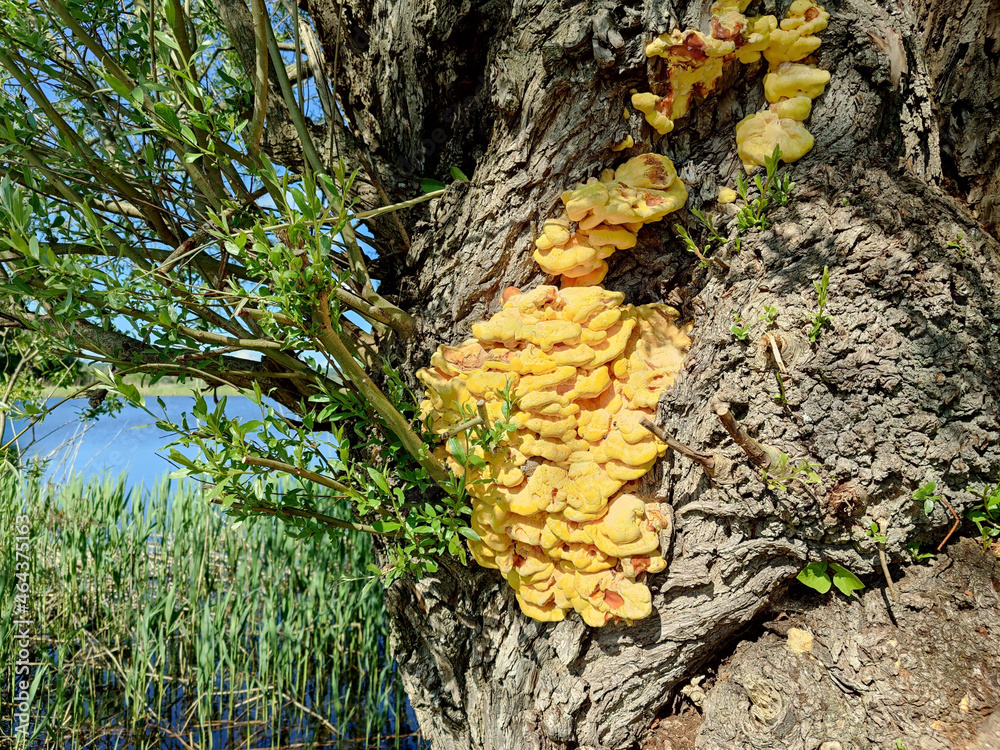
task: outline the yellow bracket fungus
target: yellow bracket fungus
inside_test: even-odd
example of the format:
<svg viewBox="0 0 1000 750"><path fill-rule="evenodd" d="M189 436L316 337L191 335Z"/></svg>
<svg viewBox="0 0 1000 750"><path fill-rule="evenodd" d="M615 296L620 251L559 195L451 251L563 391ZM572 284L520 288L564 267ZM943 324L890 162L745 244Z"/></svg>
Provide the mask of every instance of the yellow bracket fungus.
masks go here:
<svg viewBox="0 0 1000 750"><path fill-rule="evenodd" d="M624 295L598 287L608 271L607 257L635 245L639 228L683 207L688 193L668 157L645 153L562 194L563 214L543 223L533 257L547 273L561 277L562 288L542 285L528 292L507 288L500 313L472 326L473 337L457 346L441 345L417 376L427 390L420 412L437 434L453 436L434 450L456 475L464 476L472 502L471 528L479 538L468 543L477 564L501 571L525 615L541 621L558 621L574 610L591 626L600 627L613 620L629 623L651 614L651 594L643 578L667 567L660 548L661 533L670 531L670 512L637 496L635 484L667 449L642 423L654 416L660 396L672 385L690 345L689 326L678 326L678 311L664 305L625 306ZM718 0L713 4L710 34L692 30L661 35L647 46L645 54L667 59L665 94L635 93L631 103L659 133L668 133L689 110L693 96L713 92L727 62L751 63L766 57L771 69L763 82L770 109L744 118L737 127L738 154L749 171L780 146L784 162L800 159L814 144L802 123L830 79L829 73L802 62L821 44L816 34L827 26L828 14L812 0L795 0L780 24L774 16L745 17L748 0ZM469 435L469 417L477 412L490 422L509 419L513 431L507 443L490 455ZM730 202L736 197L731 189L720 188L719 202ZM614 147L618 150L633 146L631 136Z"/></svg>
<svg viewBox="0 0 1000 750"><path fill-rule="evenodd" d="M625 150L631 148L635 145L634 139L632 135L627 135L624 139L612 146L612 151L617 152Z"/></svg>
<svg viewBox="0 0 1000 750"><path fill-rule="evenodd" d="M738 123L736 130L738 155L748 172L756 166L763 166L766 160L772 156L775 146L780 147L781 159L786 162L794 161L802 157L813 147L814 138L799 120L779 116L776 112L766 111L749 115Z"/></svg>
<svg viewBox="0 0 1000 750"><path fill-rule="evenodd" d="M643 114L647 123L663 136L673 130L673 120L668 113L672 111L672 102L668 100L650 93L635 93L631 100L634 108Z"/></svg>
<svg viewBox="0 0 1000 750"><path fill-rule="evenodd" d="M737 127L738 154L747 170L764 163L761 154L768 157L780 145L782 161L789 162L799 159L812 148L813 138L801 124L811 114L811 101L821 94L830 77L828 72L800 62L818 49L821 41L816 34L826 28L829 14L813 0L795 0L780 23L774 15L748 17L743 14L749 0L717 0L712 6L711 32L707 35L697 30L675 31L661 35L648 44L645 51L648 57L658 56L666 60L666 80L659 83L664 89L663 95L648 93L632 94L632 104L661 136L672 131L675 120L688 114L693 94L705 96L714 90L727 62L754 63L764 56L772 71L764 79L765 93L771 106L769 111L748 116Z"/></svg>
<svg viewBox="0 0 1000 750"><path fill-rule="evenodd" d="M472 327L474 337L458 346L441 346L417 377L428 389L421 413L441 435L462 422L482 399L490 421L502 418L502 391L508 388L516 401L509 419L518 427L500 453L485 456L464 432L455 437L461 454L478 456L482 460L463 465L444 444L436 451L456 474L465 474L473 508L471 526L480 539L468 543L474 559L484 567L498 569L515 592L523 613L537 620L556 621L575 610L593 627L615 620L631 622L651 614L651 596L642 576L665 569L658 536L670 521L657 504L647 504L634 493L632 484L646 473L667 447L639 424L641 419L654 417L658 398L674 381L690 343L688 326L677 326L678 311L664 305L623 305L623 294L596 287L539 287L528 292L508 288L500 313ZM659 189L664 179L636 165L625 171L633 189ZM560 240L565 225L560 221L543 230L544 238ZM601 223L604 240L612 247L618 225ZM596 206L577 206L574 216L590 215Z"/></svg>
<svg viewBox="0 0 1000 750"><path fill-rule="evenodd" d="M646 154L632 158L614 170L605 170L600 179L592 178L586 183L563 193L564 213L560 216L546 221L535 244L534 258L547 273L562 276L565 287L594 287L602 281L608 270L606 259L617 250L631 248L636 244L638 230L643 224L657 221L683 206L687 197L686 187L678 177L672 163L667 157L655 154Z"/></svg>

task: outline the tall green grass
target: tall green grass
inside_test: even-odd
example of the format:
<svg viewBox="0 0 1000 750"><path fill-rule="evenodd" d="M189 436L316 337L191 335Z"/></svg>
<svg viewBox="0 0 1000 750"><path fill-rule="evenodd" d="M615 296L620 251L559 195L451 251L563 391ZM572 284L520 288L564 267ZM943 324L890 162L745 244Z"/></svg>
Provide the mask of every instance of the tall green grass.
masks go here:
<svg viewBox="0 0 1000 750"><path fill-rule="evenodd" d="M58 489L41 488L9 473L0 478L0 719L0 746L11 743L11 713L8 708L14 676L15 564L14 517L26 508L30 518L30 590L28 618L34 623L31 651L38 682L31 712L36 731L35 747L108 748L417 747L405 720L405 699L387 651L387 623L380 586L365 587L365 567L372 559L370 541L362 535L296 539L286 534L281 521L268 519L238 528L205 500L196 485L161 482L149 491L127 491L124 478L76 479Z"/></svg>

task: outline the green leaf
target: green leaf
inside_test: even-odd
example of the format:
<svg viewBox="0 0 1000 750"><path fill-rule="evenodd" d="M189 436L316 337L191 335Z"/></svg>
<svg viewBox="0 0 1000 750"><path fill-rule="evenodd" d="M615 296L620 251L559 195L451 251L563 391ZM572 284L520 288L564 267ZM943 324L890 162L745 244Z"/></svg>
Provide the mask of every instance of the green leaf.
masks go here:
<svg viewBox="0 0 1000 750"><path fill-rule="evenodd" d="M109 73L105 73L105 80L114 91L120 96L128 102L131 98L131 91L126 84Z"/></svg>
<svg viewBox="0 0 1000 750"><path fill-rule="evenodd" d="M796 577L800 582L822 594L827 593L831 588L832 583L830 577L826 572L828 565L826 562L809 563Z"/></svg>
<svg viewBox="0 0 1000 750"><path fill-rule="evenodd" d="M154 31L155 35L158 40L176 51L180 51L180 48L177 42L169 35L162 31Z"/></svg>
<svg viewBox="0 0 1000 750"><path fill-rule="evenodd" d="M450 169L450 173L453 178L457 181L467 182L471 180L462 172L462 170L455 166L451 166Z"/></svg>
<svg viewBox="0 0 1000 750"><path fill-rule="evenodd" d="M830 568L833 572L833 584L846 596L850 596L853 591L857 590L861 590L865 588L864 584L851 572L842 566L835 563L830 563Z"/></svg>
<svg viewBox="0 0 1000 750"><path fill-rule="evenodd" d="M401 523L390 521L376 521L372 523L372 527L378 531L384 533L390 533L401 528Z"/></svg>
<svg viewBox="0 0 1000 750"><path fill-rule="evenodd" d="M467 460L465 451L461 443L455 435L448 440L448 449L457 462L463 465L466 465Z"/></svg>
<svg viewBox="0 0 1000 750"><path fill-rule="evenodd" d="M476 541L481 541L481 537L472 529L467 527L460 527L458 530L459 534L471 540Z"/></svg>
<svg viewBox="0 0 1000 750"><path fill-rule="evenodd" d="M366 467L369 475L380 490L386 494L390 494L390 489L387 481L384 475L372 467Z"/></svg>
<svg viewBox="0 0 1000 750"><path fill-rule="evenodd" d="M445 189L446 185L438 180L430 179L423 179L420 184L423 192L428 193L434 192Z"/></svg>
<svg viewBox="0 0 1000 750"><path fill-rule="evenodd" d="M156 114L164 123L170 127L173 132L180 132L181 124L178 116L173 108L163 102L156 102L153 106Z"/></svg>
<svg viewBox="0 0 1000 750"><path fill-rule="evenodd" d="M138 390L135 386L122 382L118 382L117 387L121 394L131 403L137 405L141 405L143 400Z"/></svg>

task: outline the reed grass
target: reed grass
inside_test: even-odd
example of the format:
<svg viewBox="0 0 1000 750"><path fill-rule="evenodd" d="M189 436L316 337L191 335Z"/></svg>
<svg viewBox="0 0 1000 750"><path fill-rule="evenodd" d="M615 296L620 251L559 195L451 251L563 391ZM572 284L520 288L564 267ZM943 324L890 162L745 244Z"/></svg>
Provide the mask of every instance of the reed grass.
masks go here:
<svg viewBox="0 0 1000 750"><path fill-rule="evenodd" d="M31 712L36 735L32 747L93 748L416 748L422 744L406 720L405 698L387 651L388 627L379 585L365 588L365 567L372 559L371 542L362 534L298 539L288 535L281 521L269 519L236 527L205 500L197 484L162 481L148 490L127 488L124 478L74 479L59 488L41 487L12 473L0 477L0 704L7 704L14 678L15 562L13 518L26 510L30 518L28 618L34 623L31 653L37 684ZM10 710L0 709L0 747L13 745Z"/></svg>

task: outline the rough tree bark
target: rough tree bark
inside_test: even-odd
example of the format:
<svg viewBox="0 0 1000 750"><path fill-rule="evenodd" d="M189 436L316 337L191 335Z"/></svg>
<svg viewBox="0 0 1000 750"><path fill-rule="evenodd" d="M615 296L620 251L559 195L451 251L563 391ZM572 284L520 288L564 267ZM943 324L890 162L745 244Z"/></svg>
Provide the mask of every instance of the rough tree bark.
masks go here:
<svg viewBox="0 0 1000 750"><path fill-rule="evenodd" d="M435 577L390 591L394 651L423 731L436 749L625 748L638 742L684 681L720 663L767 613L788 605L786 584L808 560L832 560L865 577L871 590L858 605L830 601L807 618L820 641L825 627L880 627L879 643L915 620L887 609L876 546L864 533L870 521L888 521L888 557L900 564L908 541L936 547L953 520L941 503L928 519L910 493L933 480L960 514L973 504L974 492L1000 470L1000 257L995 229L1000 218L1000 7L995 0L833 1L817 62L833 75L808 124L817 141L812 153L789 169L796 183L792 203L772 213L773 227L743 237L741 252L725 251L729 270L699 268L664 223L643 229L637 249L616 253L606 286L624 291L631 302L669 301L694 321L694 342L683 372L660 404L660 422L682 442L732 459L733 476L716 483L684 458L668 456L646 485L646 492L673 505L676 519L669 569L652 579L654 615L634 625L588 629L574 616L554 626L526 620L496 573L449 564ZM630 89L647 90L659 71L642 53L652 34L675 26L705 28L710 3L590 0L303 0L317 28L353 136L376 155L372 177L388 196L405 195L421 176L443 178L454 164L473 178L405 219L406 231L381 244L376 276L421 323L420 337L402 353L411 370L423 365L435 345L463 340L471 323L497 311L501 289L545 282L529 251L539 223L554 214L562 189L640 152L669 154L691 191L688 205L723 214L710 200L738 173L733 127L744 114L763 109L762 66L730 66L719 88L661 140L626 106ZM892 689L898 714L859 731L845 729L858 701L824 702L833 730L776 733L751 722L737 694L765 672L779 703L813 690L807 705L818 705L823 670L776 678L782 660L747 659L744 646L731 673L704 699L712 720L702 728L702 747L816 747L825 740L845 747L887 747L896 735L921 747L960 747L974 729L945 736L931 725L954 706L915 711L919 692L891 680L847 681L845 690L871 706ZM723 401L756 439L819 465L822 484L771 492L721 426L712 405ZM776 399L775 362L759 323L746 343L729 333L734 312L754 323L767 304L777 308L776 341L784 361L787 405ZM984 584L967 604L982 609L982 654L996 656L997 592ZM807 336L817 301L812 282L830 268L830 325L813 345ZM973 726L997 703L992 687L958 720ZM636 147L614 154L611 145L632 133ZM950 638L942 608L919 615L940 618L941 639ZM784 13L784 5L764 0L761 12ZM946 653L920 667L942 672ZM995 567L982 575L998 586ZM952 682L975 674L951 671Z"/></svg>

